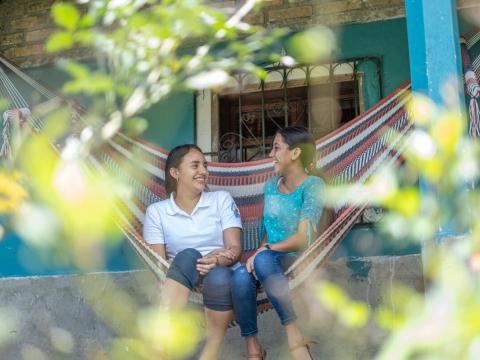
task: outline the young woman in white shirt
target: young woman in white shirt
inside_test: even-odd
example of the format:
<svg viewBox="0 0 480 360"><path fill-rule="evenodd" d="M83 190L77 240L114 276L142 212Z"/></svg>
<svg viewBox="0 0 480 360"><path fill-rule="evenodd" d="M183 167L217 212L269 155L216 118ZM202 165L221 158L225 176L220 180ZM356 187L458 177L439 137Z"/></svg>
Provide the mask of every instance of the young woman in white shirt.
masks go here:
<svg viewBox="0 0 480 360"><path fill-rule="evenodd" d="M169 153L165 168L165 186L169 198L151 205L147 208L144 224L144 237L159 255L172 262L162 292L162 305L168 309L179 309L187 305L190 290L200 284L202 292L207 323L207 337L205 346L199 359L213 359L217 358L228 324L233 318L233 308L230 290L230 279L242 253L240 213L231 195L224 191L206 192L208 175L207 162L200 148L195 145L188 144L176 147Z"/></svg>

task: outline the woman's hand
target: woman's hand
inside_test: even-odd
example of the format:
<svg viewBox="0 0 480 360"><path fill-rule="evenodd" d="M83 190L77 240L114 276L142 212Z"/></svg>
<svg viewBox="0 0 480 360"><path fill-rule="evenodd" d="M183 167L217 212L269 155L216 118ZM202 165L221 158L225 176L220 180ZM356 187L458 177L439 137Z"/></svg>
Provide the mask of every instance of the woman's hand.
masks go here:
<svg viewBox="0 0 480 360"><path fill-rule="evenodd" d="M223 257L230 261L234 261L235 260L237 256L235 252L231 250L223 248L219 249L217 249L208 254L207 256L209 255L213 255L219 257Z"/></svg>
<svg viewBox="0 0 480 360"><path fill-rule="evenodd" d="M251 273L254 271L254 260L257 255L261 252L266 250L267 248L263 246L262 246L248 259L245 265L248 272Z"/></svg>
<svg viewBox="0 0 480 360"><path fill-rule="evenodd" d="M218 265L218 258L216 255L212 254L208 254L197 260L197 264L196 268L198 272L199 271L200 275L205 276L210 271Z"/></svg>

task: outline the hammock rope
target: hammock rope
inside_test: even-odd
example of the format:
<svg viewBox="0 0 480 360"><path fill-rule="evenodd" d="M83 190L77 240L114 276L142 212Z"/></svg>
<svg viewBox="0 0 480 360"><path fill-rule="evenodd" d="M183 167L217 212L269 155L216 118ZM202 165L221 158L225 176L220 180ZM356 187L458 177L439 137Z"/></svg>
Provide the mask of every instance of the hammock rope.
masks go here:
<svg viewBox="0 0 480 360"><path fill-rule="evenodd" d="M478 80L480 77L480 50L479 52L472 62L470 52L473 56L474 48L480 47L480 31L467 40L462 37L460 42L461 46L462 63L464 76L465 92L469 99L468 106L468 111L470 123L469 126L469 135L473 137L480 137L480 108L479 104L480 98L480 86Z"/></svg>
<svg viewBox="0 0 480 360"><path fill-rule="evenodd" d="M404 107L410 96L409 86L405 85L375 107L335 133L317 142L317 151L327 154L318 161L328 176L334 183L364 183L379 167L397 160L405 140L412 127ZM107 144L105 150L98 155L97 160L113 174L126 178L134 191L134 200L122 201L123 211L132 215L126 226L137 241L142 241L141 228L146 207L151 203L166 197L163 187L165 163L167 152L139 140L135 140L121 134ZM212 190L223 189L229 191L235 199L239 207L245 229L243 236L244 249L248 251L257 248L261 240L257 236L263 209L263 184L269 176L273 175L273 168L270 160L263 160L251 163L222 164L216 163L209 164L210 179L209 186ZM310 267L305 267L306 262L317 265L331 253L361 213L361 208L347 208L341 210L330 230L317 239L292 267L288 273L295 277L294 273L306 269L306 277L310 272ZM128 172L122 164L123 159L135 160L141 171ZM294 288L297 282L292 282Z"/></svg>
<svg viewBox="0 0 480 360"><path fill-rule="evenodd" d="M319 158L317 166L322 168L327 178L335 184L363 183L381 167L397 161L413 128L404 107L411 96L410 86L407 82L368 111L316 142ZM163 282L168 267L167 261L154 252L141 236L145 211L147 206L166 197L164 186L164 169L168 151L141 140L120 133L105 144L101 150L89 157L91 168L102 174L108 174L124 178L131 187L133 194L130 198L116 200L114 204L117 224L147 267ZM224 189L232 194L240 210L244 230L242 234L244 249L248 254L258 248L261 240L258 236L263 210L263 184L275 172L269 159L246 163L209 163L209 188L213 190ZM287 271L292 289L298 287L310 274L330 257L359 217L367 204L358 207L348 206L338 210L332 223L310 246ZM4 64L10 75L41 94L46 101L51 101L59 97L35 81L0 57L0 65ZM0 66L0 81L14 108L32 108ZM41 131L44 121L35 116L33 110L28 119L36 130ZM264 294L260 294L257 305L259 311L267 310L270 306ZM83 111L73 106L72 120L81 120ZM192 293L193 301L201 302L200 294ZM66 101L59 99L61 104Z"/></svg>

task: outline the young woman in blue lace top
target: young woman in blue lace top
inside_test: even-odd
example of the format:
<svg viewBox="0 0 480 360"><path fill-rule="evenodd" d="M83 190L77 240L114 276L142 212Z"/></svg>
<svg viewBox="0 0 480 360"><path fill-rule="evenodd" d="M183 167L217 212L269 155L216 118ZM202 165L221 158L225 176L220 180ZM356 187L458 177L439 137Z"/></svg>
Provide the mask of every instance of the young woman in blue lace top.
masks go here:
<svg viewBox="0 0 480 360"><path fill-rule="evenodd" d="M317 226L323 211L322 194L325 185L320 177L312 175L315 170L315 144L312 137L304 127L287 127L277 132L270 155L274 163L276 175L266 182L264 190L264 209L262 239L262 244L254 255L247 261L246 265L236 269L232 278L232 297L235 315L241 329L241 335L246 338L248 359L264 359L265 353L257 339L257 324L256 303L257 289L259 285L263 286L286 331L291 354L294 359L311 359L309 349L304 337L297 325L287 278L283 272L295 261L298 252L306 248L315 236Z"/></svg>

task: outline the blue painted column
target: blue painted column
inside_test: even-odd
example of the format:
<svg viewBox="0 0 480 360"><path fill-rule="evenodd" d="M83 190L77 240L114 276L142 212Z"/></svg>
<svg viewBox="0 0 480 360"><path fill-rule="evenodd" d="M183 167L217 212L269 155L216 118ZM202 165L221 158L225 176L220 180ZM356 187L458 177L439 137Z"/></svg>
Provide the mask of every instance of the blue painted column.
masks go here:
<svg viewBox="0 0 480 360"><path fill-rule="evenodd" d="M426 94L437 104L444 105L444 100L441 95L441 90L445 83L453 78L458 81L459 104L464 104L464 97L462 81L462 69L457 12L456 7L456 0L405 0L407 19L407 25L412 91Z"/></svg>
<svg viewBox="0 0 480 360"><path fill-rule="evenodd" d="M462 64L459 40L459 33L456 6L456 0L405 0L406 12L411 79L413 92L425 94L439 106L452 105L452 99L448 99L448 105L442 95L442 90L447 82L452 80L458 94L458 100L453 103L461 107L465 105L462 77ZM455 235L454 224L442 224L438 234L438 239L450 235ZM424 180L420 178L420 190L423 195L431 194L432 190Z"/></svg>

